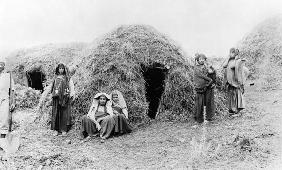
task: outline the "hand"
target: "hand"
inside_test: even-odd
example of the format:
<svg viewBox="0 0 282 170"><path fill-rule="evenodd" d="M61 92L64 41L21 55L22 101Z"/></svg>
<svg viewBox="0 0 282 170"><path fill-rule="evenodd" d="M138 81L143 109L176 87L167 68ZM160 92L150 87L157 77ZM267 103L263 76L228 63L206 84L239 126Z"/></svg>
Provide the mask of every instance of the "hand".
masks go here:
<svg viewBox="0 0 282 170"><path fill-rule="evenodd" d="M100 131L101 127L99 123L97 123L96 126L97 130Z"/></svg>
<svg viewBox="0 0 282 170"><path fill-rule="evenodd" d="M244 86L245 85L241 85L240 88L242 92L243 95L245 91Z"/></svg>
<svg viewBox="0 0 282 170"><path fill-rule="evenodd" d="M13 112L15 108L15 104L11 104L10 108L10 112Z"/></svg>

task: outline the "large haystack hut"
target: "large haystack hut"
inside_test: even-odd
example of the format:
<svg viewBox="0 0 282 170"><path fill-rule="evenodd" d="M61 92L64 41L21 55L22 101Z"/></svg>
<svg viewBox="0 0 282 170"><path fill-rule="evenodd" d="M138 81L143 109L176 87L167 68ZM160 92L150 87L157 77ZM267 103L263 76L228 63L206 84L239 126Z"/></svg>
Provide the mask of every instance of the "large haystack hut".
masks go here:
<svg viewBox="0 0 282 170"><path fill-rule="evenodd" d="M68 64L72 62L76 58L80 56L80 53L85 46L85 43L71 43L69 44L50 44L16 51L11 54L7 57L7 68L13 71L13 75L14 77L15 83L27 86L34 88L40 86L42 75L45 75L45 79L48 81L52 80L54 74L54 70L56 65L61 62Z"/></svg>
<svg viewBox="0 0 282 170"><path fill-rule="evenodd" d="M248 66L254 74L253 73L254 78L261 78L264 80L263 83L264 86L271 86L273 87L278 86L281 79L281 73L280 75L281 70L282 60L282 15L278 16L271 18L267 19L255 27L238 45L241 52L242 57L246 58L248 61Z"/></svg>
<svg viewBox="0 0 282 170"><path fill-rule="evenodd" d="M128 104L130 120L134 122L143 122L148 116L152 118L159 117L163 117L171 119L178 117L188 118L191 114L193 109L193 100L194 96L193 87L193 67L186 61L181 49L165 36L160 33L150 26L136 25L122 26L106 35L92 48L88 48L82 60L82 65L78 68L74 77L76 84L78 95L75 105L75 113L78 115L86 114L89 108L94 95L99 92L105 92L109 93L116 88L123 93Z"/></svg>

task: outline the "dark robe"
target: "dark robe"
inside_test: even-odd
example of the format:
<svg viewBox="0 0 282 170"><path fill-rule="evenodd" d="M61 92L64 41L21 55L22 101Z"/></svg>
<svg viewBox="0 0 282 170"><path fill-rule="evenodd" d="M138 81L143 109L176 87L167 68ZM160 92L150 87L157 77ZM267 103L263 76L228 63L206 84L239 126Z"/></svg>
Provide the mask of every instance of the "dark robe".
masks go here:
<svg viewBox="0 0 282 170"><path fill-rule="evenodd" d="M125 116L122 111L122 109L118 106L112 106L112 107L114 111L118 112L118 114L114 115L115 125L115 134L121 134L130 133L132 131L132 127L129 124Z"/></svg>
<svg viewBox="0 0 282 170"><path fill-rule="evenodd" d="M115 125L115 121L114 118L107 113L105 112L101 112L97 111L95 114L95 119L103 118L99 123L101 127L101 128L99 132L96 126L96 125L92 119L91 119L86 115L85 115L82 117L81 128L82 135L85 137L89 136L93 136L99 133L100 132L100 137L104 138L105 139L110 137L114 132Z"/></svg>
<svg viewBox="0 0 282 170"><path fill-rule="evenodd" d="M206 106L206 118L208 121L212 120L212 116L213 117L215 112L214 95L214 88L212 88L212 86L215 82L216 75L215 71L209 75L206 67L202 65L197 65L196 64L194 73L195 89L196 93L195 98L195 107L194 118L197 122L202 123L204 120L204 106Z"/></svg>
<svg viewBox="0 0 282 170"><path fill-rule="evenodd" d="M53 96L52 105L52 112L51 125L51 129L60 132L64 131L66 132L68 131L70 126L71 126L71 106L69 92L69 83L66 77L67 76L56 76L56 77L53 82L52 91L52 98Z"/></svg>

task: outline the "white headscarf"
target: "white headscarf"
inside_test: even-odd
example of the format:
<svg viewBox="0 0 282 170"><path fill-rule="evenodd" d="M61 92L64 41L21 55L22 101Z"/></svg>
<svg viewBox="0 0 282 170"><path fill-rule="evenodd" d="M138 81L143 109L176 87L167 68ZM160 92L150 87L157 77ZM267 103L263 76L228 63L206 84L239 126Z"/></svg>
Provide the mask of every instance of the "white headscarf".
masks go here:
<svg viewBox="0 0 282 170"><path fill-rule="evenodd" d="M111 105L112 107L112 101L110 100L110 96L108 94L104 93L99 93L95 95L93 100L92 104L88 113L88 116L93 120L95 120L95 114L98 108L99 104L99 100L100 96L104 95L107 99L108 100L106 104L106 109L108 114L113 115L113 111Z"/></svg>
<svg viewBox="0 0 282 170"><path fill-rule="evenodd" d="M110 96L112 101L113 97L114 94L118 96L118 101L120 102L114 104L118 104L127 118L128 118L128 114L127 107L125 100L121 92L117 90L116 90L112 91L112 92Z"/></svg>

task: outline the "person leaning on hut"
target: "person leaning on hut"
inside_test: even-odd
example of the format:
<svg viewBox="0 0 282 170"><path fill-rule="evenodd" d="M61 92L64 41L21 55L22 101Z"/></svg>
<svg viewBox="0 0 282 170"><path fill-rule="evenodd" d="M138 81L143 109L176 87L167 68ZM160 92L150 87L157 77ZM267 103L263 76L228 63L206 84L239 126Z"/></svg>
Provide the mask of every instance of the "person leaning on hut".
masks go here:
<svg viewBox="0 0 282 170"><path fill-rule="evenodd" d="M112 106L114 115L115 125L115 134L122 134L129 133L132 131L132 127L129 125L128 120L128 112L127 108L126 103L123 96L121 92L117 90L113 90L111 94Z"/></svg>
<svg viewBox="0 0 282 170"><path fill-rule="evenodd" d="M61 63L59 64L58 64L55 70L55 75L54 79L52 83L46 90L46 94L51 92L52 94L52 109L51 126L51 130L53 130L57 131L56 135L61 135L65 136L71 125L71 104L75 97L74 84L72 78L70 77L68 68L65 64Z"/></svg>
<svg viewBox="0 0 282 170"><path fill-rule="evenodd" d="M224 80L223 84L227 91L229 112L230 112L232 116L233 114L237 114L242 110L245 108L244 96L243 95L245 90L244 89L244 85L247 78L249 74L249 71L247 67L245 67L245 60L239 58L239 50L234 48L230 48L230 54L228 60L224 63L223 68L225 69L224 76Z"/></svg>
<svg viewBox="0 0 282 170"><path fill-rule="evenodd" d="M114 132L115 125L115 121L113 117L114 115L112 108L112 103L108 94L104 93L99 93L94 96L94 98L92 104L87 115L83 115L81 125L81 130L83 137L88 137L85 139L89 139L94 136L99 135L100 135L101 139L102 139L101 142L110 137Z"/></svg>
<svg viewBox="0 0 282 170"><path fill-rule="evenodd" d="M207 121L211 121L215 111L214 97L215 77L216 72L212 66L207 66L206 63L206 56L203 54L196 54L195 57L194 79L195 85L195 89L196 93L195 98L195 111L194 116L195 120L199 123L202 123L204 120L204 109L206 105L206 119Z"/></svg>
<svg viewBox="0 0 282 170"><path fill-rule="evenodd" d="M2 61L1 59L0 64L0 133L1 137L6 135L8 133L9 127L10 114L9 113L14 110L15 106L14 93L14 82L10 74L5 72L5 61ZM10 91L10 95L9 93Z"/></svg>

